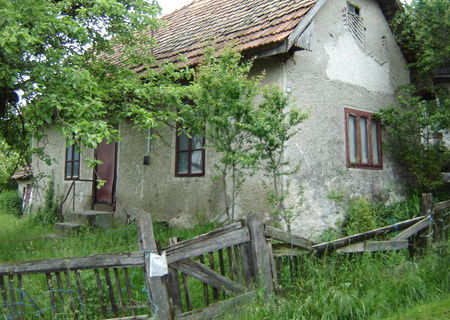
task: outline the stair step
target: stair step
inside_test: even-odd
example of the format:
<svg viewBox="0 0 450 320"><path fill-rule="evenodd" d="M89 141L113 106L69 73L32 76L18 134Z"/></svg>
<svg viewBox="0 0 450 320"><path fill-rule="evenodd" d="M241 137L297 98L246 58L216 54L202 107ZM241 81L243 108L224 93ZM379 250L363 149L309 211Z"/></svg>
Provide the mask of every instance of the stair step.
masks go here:
<svg viewBox="0 0 450 320"><path fill-rule="evenodd" d="M82 225L92 225L104 229L108 229L114 227L114 220L113 218L114 212L103 211L95 210L86 210L82 211L79 211L71 213L66 216L66 220L69 222Z"/></svg>
<svg viewBox="0 0 450 320"><path fill-rule="evenodd" d="M106 216L114 214L112 213L114 212L104 211L90 210L86 210L84 211L80 211L71 213L74 215L87 216L87 217L92 216Z"/></svg>
<svg viewBox="0 0 450 320"><path fill-rule="evenodd" d="M86 226L81 224L70 222L61 222L55 224L55 230L57 234L62 235L66 235L80 230Z"/></svg>

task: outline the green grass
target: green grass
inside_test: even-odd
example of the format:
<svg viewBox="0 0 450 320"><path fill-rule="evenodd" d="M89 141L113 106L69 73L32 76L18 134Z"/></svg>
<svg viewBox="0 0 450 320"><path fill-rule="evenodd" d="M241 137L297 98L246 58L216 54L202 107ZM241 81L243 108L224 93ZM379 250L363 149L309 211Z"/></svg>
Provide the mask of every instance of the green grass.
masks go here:
<svg viewBox="0 0 450 320"><path fill-rule="evenodd" d="M402 310L382 320L450 320L450 295L447 296L432 302L422 303L412 306L408 309Z"/></svg>
<svg viewBox="0 0 450 320"><path fill-rule="evenodd" d="M286 266L282 273L281 295L275 297L269 302L262 300L256 302L239 314L225 319L248 320L272 319L283 320L350 320L382 319L390 315L393 310L401 310L422 302L428 302L441 299L450 294L450 245L446 245L415 261L410 261L406 253L369 254L348 256L340 255L332 255L324 257L304 256L300 261L296 276L291 276L295 273Z"/></svg>

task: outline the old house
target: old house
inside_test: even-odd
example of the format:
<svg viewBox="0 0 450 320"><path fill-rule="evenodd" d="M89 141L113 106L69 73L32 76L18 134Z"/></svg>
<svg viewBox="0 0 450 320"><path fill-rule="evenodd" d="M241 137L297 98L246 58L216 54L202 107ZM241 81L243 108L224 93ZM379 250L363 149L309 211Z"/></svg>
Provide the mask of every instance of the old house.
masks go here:
<svg viewBox="0 0 450 320"><path fill-rule="evenodd" d="M316 236L329 227L334 227L342 215L341 209L333 198L337 193L355 197L364 196L385 201L396 199L402 192L402 180L394 166L382 149L383 136L379 121L371 116L374 112L394 102L396 87L409 83L409 75L404 58L387 23L401 6L397 0L196 0L194 2L164 17L167 26L155 34L158 44L154 52L158 59L175 60L178 55L185 55L193 65L201 61L204 48L213 40L218 47L231 42L246 57L256 57L253 73L258 74L264 71L266 75L263 84L277 84L292 95L295 107L300 107L309 114L300 131L290 142L285 156L294 164L301 163L301 169L286 181L290 194L288 201L299 214L293 229L309 236ZM145 138L149 133L136 131L125 121L119 128L123 140L116 144L100 144L96 150L82 154L54 132L49 131L45 148L48 154L58 160L49 166L38 160L33 161L33 171L53 176L57 192L66 200L64 207L66 212L89 210L106 210L118 220L123 220L137 210L143 210L152 214L155 220L191 222L197 217L219 218L223 215L222 186L214 177L214 164L216 156L199 141L177 136L173 129L165 128L161 139L150 141ZM266 192L260 177L254 177L245 182L242 193L238 200L239 215L253 213L267 215L271 210L264 200ZM37 207L43 202L45 181L49 179L36 181L32 206ZM104 162L95 173L82 163L83 157L94 156ZM97 191L94 181L97 175L108 182Z"/></svg>

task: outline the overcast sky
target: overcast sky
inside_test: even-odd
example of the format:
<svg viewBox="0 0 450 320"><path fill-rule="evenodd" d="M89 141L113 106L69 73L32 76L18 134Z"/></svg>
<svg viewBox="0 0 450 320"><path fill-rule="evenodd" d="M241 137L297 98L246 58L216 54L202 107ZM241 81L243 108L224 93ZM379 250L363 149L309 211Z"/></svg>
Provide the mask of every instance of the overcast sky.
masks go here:
<svg viewBox="0 0 450 320"><path fill-rule="evenodd" d="M164 15L170 13L175 10L180 8L192 2L194 0L158 0L158 2L162 9L162 14ZM403 2L409 3L412 0L400 0Z"/></svg>

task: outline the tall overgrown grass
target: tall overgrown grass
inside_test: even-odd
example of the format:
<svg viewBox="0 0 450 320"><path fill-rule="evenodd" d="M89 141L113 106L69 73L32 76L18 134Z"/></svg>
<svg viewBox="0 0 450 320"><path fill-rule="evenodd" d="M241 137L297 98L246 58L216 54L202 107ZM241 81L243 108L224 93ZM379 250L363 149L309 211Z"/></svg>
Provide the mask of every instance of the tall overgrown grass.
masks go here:
<svg viewBox="0 0 450 320"><path fill-rule="evenodd" d="M281 285L283 294L269 302L263 299L246 308L244 312L225 319L250 320L276 319L281 320L339 320L378 319L389 314L398 309L407 307L421 301L429 301L450 295L450 245L445 246L431 252L417 261L410 261L405 253L368 254L349 256L337 255L331 255L323 257L311 256L304 256L301 262L299 276L294 278L290 277Z"/></svg>

